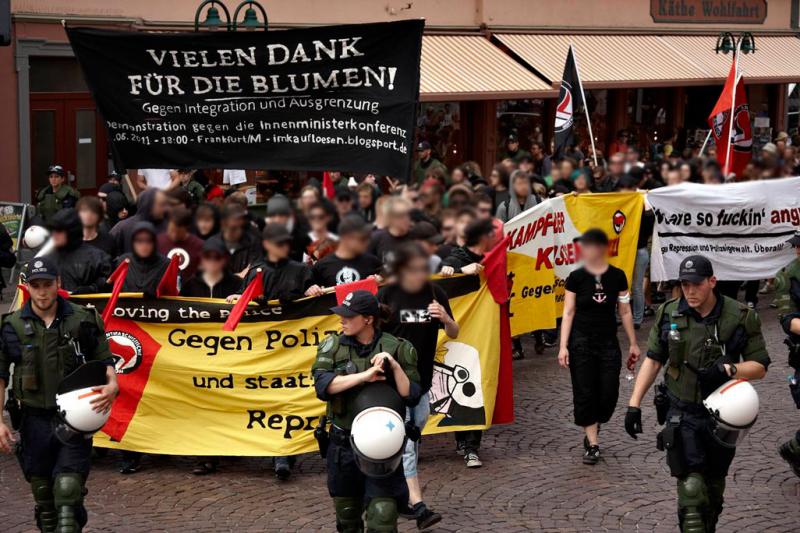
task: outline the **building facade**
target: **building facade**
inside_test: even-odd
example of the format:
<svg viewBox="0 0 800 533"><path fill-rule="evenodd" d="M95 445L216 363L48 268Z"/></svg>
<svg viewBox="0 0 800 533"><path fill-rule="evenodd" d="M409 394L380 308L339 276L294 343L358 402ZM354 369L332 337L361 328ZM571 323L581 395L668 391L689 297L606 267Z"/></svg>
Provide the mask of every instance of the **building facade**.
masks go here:
<svg viewBox="0 0 800 533"><path fill-rule="evenodd" d="M706 118L730 69L731 55L716 54L714 48L719 32L753 32L757 51L740 59L749 103L756 120L756 142L769 140L779 131L797 129L799 116L797 83L800 79L800 40L798 36L799 0L464 0L264 0L271 30L300 26L422 18L426 20L421 69L421 100L416 134L429 141L450 166L469 160L477 161L485 171L501 156L505 138L514 131L525 149L534 141L550 143L561 75L569 44L575 47L598 149L604 152L621 128L628 129L637 145L646 151L670 138L682 145L704 136ZM132 31L192 31L197 1L143 0L132 2L102 0L12 0L12 46L0 48L0 112L5 125L0 134L0 200L30 201L35 190L46 184L45 170L53 161L63 164L72 176L74 185L86 193L94 192L112 166L105 130L64 33L62 22ZM238 1L222 0L233 12Z"/></svg>

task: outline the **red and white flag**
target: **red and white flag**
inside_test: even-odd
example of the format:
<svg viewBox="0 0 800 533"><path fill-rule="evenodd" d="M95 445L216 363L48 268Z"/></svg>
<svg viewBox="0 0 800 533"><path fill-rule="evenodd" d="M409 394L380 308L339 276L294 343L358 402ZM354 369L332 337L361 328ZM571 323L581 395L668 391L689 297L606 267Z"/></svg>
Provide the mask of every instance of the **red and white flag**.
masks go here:
<svg viewBox="0 0 800 533"><path fill-rule="evenodd" d="M731 173L740 176L752 157L752 133L749 110L743 80L741 76L736 80L735 59L720 96L707 120L717 148L716 157L723 170L723 175L727 176ZM731 116L733 116L733 126L731 130Z"/></svg>

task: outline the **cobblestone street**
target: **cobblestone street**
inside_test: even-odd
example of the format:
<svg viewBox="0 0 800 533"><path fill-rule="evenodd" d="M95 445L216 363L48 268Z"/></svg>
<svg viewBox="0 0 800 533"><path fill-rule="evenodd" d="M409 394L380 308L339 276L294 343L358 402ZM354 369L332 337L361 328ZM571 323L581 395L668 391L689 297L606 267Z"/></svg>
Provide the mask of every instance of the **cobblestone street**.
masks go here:
<svg viewBox="0 0 800 533"><path fill-rule="evenodd" d="M532 342L527 342L527 359L515 363L516 423L487 431L481 452L484 468L467 471L448 434L424 439L421 473L427 503L446 517L434 531L676 531L675 490L661 453L654 448L657 428L650 395L644 407L645 433L635 442L625 434L621 423L632 384L621 375L621 394L616 416L601 432L602 461L594 467L581 464L582 436L572 422L569 374L556 365L554 348L542 356L534 355ZM269 459L225 459L218 474L200 478L191 475L191 459L147 456L140 473L128 476L117 474L115 453L96 461L89 483L88 509L90 516L88 531L333 531L333 509L325 487L325 476L321 459L311 454L300 459L294 477L284 484L273 478ZM773 364L765 381L757 385L762 405L758 423L738 452L729 477L720 531L796 531L800 494L800 482L778 456L775 448L800 426L800 419L788 393L786 352L774 312L761 303L762 315ZM33 531L31 495L12 456L0 458L0 532ZM650 321L639 334L643 347ZM413 531L412 522L405 522L400 530Z"/></svg>

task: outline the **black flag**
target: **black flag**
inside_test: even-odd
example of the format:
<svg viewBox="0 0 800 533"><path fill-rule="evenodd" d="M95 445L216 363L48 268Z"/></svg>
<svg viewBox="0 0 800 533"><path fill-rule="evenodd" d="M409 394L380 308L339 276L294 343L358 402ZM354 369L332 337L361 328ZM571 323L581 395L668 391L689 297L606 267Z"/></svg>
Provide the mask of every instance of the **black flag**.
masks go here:
<svg viewBox="0 0 800 533"><path fill-rule="evenodd" d="M574 115L581 111L584 105L583 93L572 46L570 46L563 73L555 117L555 140L554 159L561 159L565 151L574 144Z"/></svg>

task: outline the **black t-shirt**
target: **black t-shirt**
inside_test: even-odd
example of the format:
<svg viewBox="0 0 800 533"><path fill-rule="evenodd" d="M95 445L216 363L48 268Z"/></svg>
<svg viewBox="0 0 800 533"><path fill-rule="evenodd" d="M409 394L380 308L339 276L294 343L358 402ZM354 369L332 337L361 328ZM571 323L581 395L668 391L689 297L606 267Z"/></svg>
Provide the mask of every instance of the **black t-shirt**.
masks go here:
<svg viewBox="0 0 800 533"><path fill-rule="evenodd" d="M423 392L427 392L431 387L434 359L437 345L438 331L444 327L443 323L437 319L433 319L428 312L428 306L434 299L442 305L448 314L452 316L447 295L441 287L429 283L423 290L415 294L407 293L397 285L386 286L380 289L378 296L380 302L390 307L392 311L390 320L383 329L394 336L408 340L415 348L418 354L418 369L420 376L420 385Z"/></svg>
<svg viewBox="0 0 800 533"><path fill-rule="evenodd" d="M398 237L394 236L387 230L377 230L372 236L370 241L369 250L371 254L384 261L389 262L391 258L386 255L396 250L402 244L411 240L408 234Z"/></svg>
<svg viewBox="0 0 800 533"><path fill-rule="evenodd" d="M326 256L312 266L313 283L322 287L331 287L336 285L358 281L379 272L382 266L381 261L373 255L366 253L351 259L341 259L334 253Z"/></svg>
<svg viewBox="0 0 800 533"><path fill-rule="evenodd" d="M97 236L91 240L86 240L83 242L101 250L107 254L113 259L117 256L116 241L107 231L98 231Z"/></svg>
<svg viewBox="0 0 800 533"><path fill-rule="evenodd" d="M581 267L571 273L566 280L566 290L576 293L576 308L572 330L584 334L609 337L616 335L616 308L618 296L627 292L628 285L625 273L619 268L610 265L604 274L596 277Z"/></svg>

